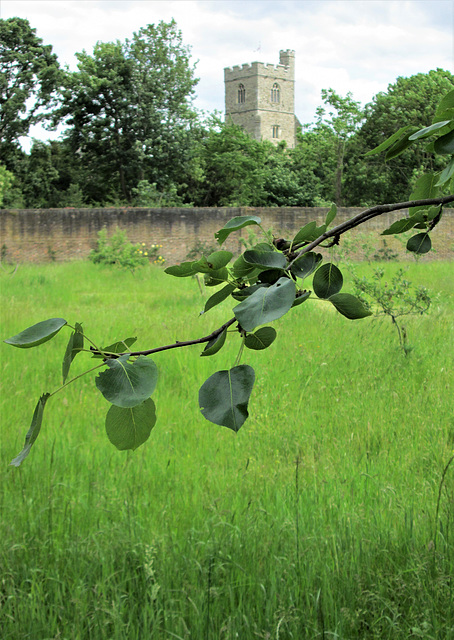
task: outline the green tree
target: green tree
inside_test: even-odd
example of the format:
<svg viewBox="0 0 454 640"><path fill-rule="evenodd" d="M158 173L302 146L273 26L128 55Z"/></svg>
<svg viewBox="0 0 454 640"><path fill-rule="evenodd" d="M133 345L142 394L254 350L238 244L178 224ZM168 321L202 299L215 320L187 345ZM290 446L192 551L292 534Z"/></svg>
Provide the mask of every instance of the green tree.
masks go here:
<svg viewBox="0 0 454 640"><path fill-rule="evenodd" d="M182 158L188 130L195 117L190 103L196 83L189 50L182 42L182 36L173 20L168 24L163 22L140 29L130 40L96 44L92 56L84 52L78 54L78 71L67 74L63 94L63 107L55 114L56 120L64 119L69 128L66 137L83 170L87 198L91 201L131 200L132 191L141 179L157 184L158 190L165 189L184 162Z"/></svg>
<svg viewBox="0 0 454 640"><path fill-rule="evenodd" d="M36 37L36 30L32 28L26 19L18 18L10 18L0 22L0 160L11 170L15 171L14 158L19 153L19 138L28 135L30 126L49 118L49 109L55 105L56 94L61 78L58 61L50 45L43 45L42 39Z"/></svg>
<svg viewBox="0 0 454 640"><path fill-rule="evenodd" d="M418 176L429 170L440 170L446 165L444 156L436 156L429 150L422 146L407 148L391 164L382 156L374 156L364 159L364 154L370 149L378 146L396 131L410 123L414 131L422 127L433 118L437 105L443 96L454 87L454 76L448 71L437 69L425 73L420 73L407 78L399 77L387 90L376 95L371 103L366 106L364 123L351 140L347 150L345 178L345 204L349 206L367 205L376 202L393 202L406 199Z"/></svg>
<svg viewBox="0 0 454 640"><path fill-rule="evenodd" d="M363 118L363 112L359 103L354 100L350 92L344 98L331 89L321 91L324 106L317 107L315 124L304 126L305 131L298 136L298 143L294 156L301 170L309 171L320 180L320 185L326 201L334 201L338 205L342 204L343 188L344 159L347 145Z"/></svg>

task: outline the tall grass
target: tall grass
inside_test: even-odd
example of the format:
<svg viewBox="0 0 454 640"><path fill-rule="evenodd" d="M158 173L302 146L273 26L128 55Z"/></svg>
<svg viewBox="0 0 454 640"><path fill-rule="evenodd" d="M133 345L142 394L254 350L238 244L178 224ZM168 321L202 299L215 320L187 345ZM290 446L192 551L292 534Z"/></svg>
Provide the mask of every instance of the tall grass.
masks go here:
<svg viewBox="0 0 454 640"><path fill-rule="evenodd" d="M238 346L230 343L214 358L200 358L198 347L155 355L161 376L154 396L159 418L148 442L133 453L120 453L109 444L103 427L107 404L94 387L93 376L80 379L48 402L41 434L29 457L18 470L7 465L20 450L38 395L60 385L60 365L68 334L30 351L1 345L0 566L0 626L2 639L245 639L324 638L361 639L454 638L454 470L445 473L437 522L435 516L441 476L454 447L452 388L454 284L452 264L412 264L408 278L437 292L430 314L405 322L413 352L405 359L389 321L369 319L350 322L327 309L326 303L309 301L275 324L279 338L266 352L246 352L241 360L255 366L257 379L250 406L251 417L238 434L204 421L197 406L197 389L213 371L232 366ZM86 333L102 345L137 334L139 349L207 334L231 316L227 303L199 317L204 302L194 281L172 279L155 267L132 275L83 263L21 267L13 277L2 273L2 338L9 336L37 321L56 316L83 323ZM80 374L85 364L79 355L71 372Z"/></svg>

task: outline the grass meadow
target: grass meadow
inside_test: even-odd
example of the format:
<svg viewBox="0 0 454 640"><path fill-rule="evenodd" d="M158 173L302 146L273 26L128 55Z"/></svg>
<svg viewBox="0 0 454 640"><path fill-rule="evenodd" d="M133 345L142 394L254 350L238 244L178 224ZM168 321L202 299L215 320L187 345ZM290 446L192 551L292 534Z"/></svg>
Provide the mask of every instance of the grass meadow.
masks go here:
<svg viewBox="0 0 454 640"><path fill-rule="evenodd" d="M454 639L454 464L446 472L437 509L441 477L454 448L453 384L454 263L409 263L408 279L428 286L434 300L429 314L405 321L412 352L405 358L389 319L346 320L321 301L308 301L277 322L278 339L266 352L244 352L242 361L256 368L256 382L250 405L250 418L238 434L205 421L198 408L198 387L216 370L232 367L239 347L235 339L213 358L200 358L201 347L193 347L154 355L161 375L154 396L159 418L149 440L135 452L119 452L108 442L103 425L108 404L94 387L94 373L77 381L47 402L42 431L29 457L18 470L8 464L21 449L38 396L61 385L61 362L70 332L64 328L53 340L33 350L20 350L1 343L0 564L0 635L3 640L184 640L390 639ZM21 266L14 275L1 271L2 340L36 322L56 316L83 323L86 334L103 345L137 334L140 349L206 335L232 315L227 302L199 317L204 301L194 280L171 278L156 266L132 274L83 262ZM73 375L93 365L93 361L80 354L73 363Z"/></svg>

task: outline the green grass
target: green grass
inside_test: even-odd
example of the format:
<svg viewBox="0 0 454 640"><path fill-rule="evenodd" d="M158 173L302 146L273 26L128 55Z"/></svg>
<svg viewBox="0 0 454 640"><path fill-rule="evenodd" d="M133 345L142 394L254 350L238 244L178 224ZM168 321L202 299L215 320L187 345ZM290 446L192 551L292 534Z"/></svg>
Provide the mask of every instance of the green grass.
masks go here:
<svg viewBox="0 0 454 640"><path fill-rule="evenodd" d="M200 358L198 346L155 355L161 376L154 397L159 418L149 440L134 453L117 452L105 436L104 419L108 404L96 390L92 373L48 401L41 433L29 457L18 470L7 465L20 450L38 397L60 386L61 362L69 333L64 328L54 340L30 351L0 345L2 371L0 481L0 624L2 640L194 638L198 640L231 639L454 639L454 468L448 470L441 496L438 522L435 518L440 479L454 448L452 385L454 286L452 263L410 264L409 279L425 285L436 295L430 314L404 321L413 351L404 358L390 320L367 319L351 322L332 312L325 302L309 301L275 323L279 338L266 352L244 352L242 362L255 366L256 382L250 405L251 416L238 434L203 420L197 405L198 387L216 370L233 366L238 346L233 338L214 358ZM173 279L155 267L131 274L86 263L21 266L13 277L2 271L2 339L34 323L57 315L83 324L86 333L101 345L137 334L139 349L206 335L232 315L227 303L200 317L204 302L195 281ZM71 371L75 375L94 362L78 355Z"/></svg>

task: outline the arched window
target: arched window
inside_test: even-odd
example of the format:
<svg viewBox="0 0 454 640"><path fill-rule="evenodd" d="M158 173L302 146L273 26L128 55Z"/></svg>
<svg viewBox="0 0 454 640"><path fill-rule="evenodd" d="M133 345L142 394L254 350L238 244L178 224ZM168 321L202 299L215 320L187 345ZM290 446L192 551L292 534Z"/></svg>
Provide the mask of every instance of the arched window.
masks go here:
<svg viewBox="0 0 454 640"><path fill-rule="evenodd" d="M280 88L278 84L279 83L274 83L272 88L271 91L271 102L275 103L279 103L280 101Z"/></svg>
<svg viewBox="0 0 454 640"><path fill-rule="evenodd" d="M241 104L245 103L245 99L246 93L245 88L243 84L240 84L238 87L238 103Z"/></svg>
<svg viewBox="0 0 454 640"><path fill-rule="evenodd" d="M277 125L273 125L272 130L272 138L275 139L279 138L279 126Z"/></svg>

